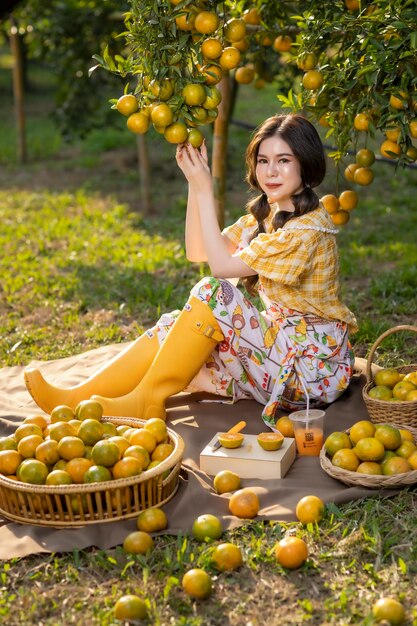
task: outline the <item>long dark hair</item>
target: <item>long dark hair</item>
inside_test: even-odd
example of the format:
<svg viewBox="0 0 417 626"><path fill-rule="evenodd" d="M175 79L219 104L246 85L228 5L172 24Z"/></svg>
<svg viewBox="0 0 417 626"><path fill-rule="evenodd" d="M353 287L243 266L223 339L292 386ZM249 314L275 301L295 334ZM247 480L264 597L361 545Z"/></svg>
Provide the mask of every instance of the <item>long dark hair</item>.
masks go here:
<svg viewBox="0 0 417 626"><path fill-rule="evenodd" d="M274 215L272 223L274 230L280 228L289 220L308 213L318 207L319 199L313 188L318 186L322 181L326 172L326 163L324 149L320 138L314 126L305 118L298 114L290 114L286 115L276 115L269 118L260 126L256 130L246 150L246 166L247 170L246 179L252 189L258 190L262 193L250 201L247 206L247 210L256 218L258 226L252 238L265 231L264 221L268 216L271 210L266 194L261 189L256 177L256 170L259 147L262 141L273 136L279 136L289 145L300 166L300 171L303 188L298 194L293 195L291 199L295 208L295 212L279 211ZM246 277L242 282L249 294L256 295L255 287L258 280L258 275Z"/></svg>

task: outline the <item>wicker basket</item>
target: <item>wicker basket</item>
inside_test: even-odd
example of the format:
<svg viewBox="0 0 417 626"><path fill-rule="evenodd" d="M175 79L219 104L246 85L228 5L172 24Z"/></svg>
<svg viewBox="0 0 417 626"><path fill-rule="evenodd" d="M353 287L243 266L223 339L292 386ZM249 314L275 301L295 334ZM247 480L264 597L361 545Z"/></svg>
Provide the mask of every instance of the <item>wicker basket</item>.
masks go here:
<svg viewBox="0 0 417 626"><path fill-rule="evenodd" d="M383 333L374 343L367 358L366 377L367 381L362 391L363 398L369 415L372 422L376 423L385 422L394 423L403 427L410 427L417 426L417 400L396 402L379 400L369 396L369 392L375 385L372 374L372 362L375 351L380 344L385 338L394 333L405 330L417 332L417 327L409 325L401 325L392 328ZM417 365L407 365L395 368L399 372L404 374L417 370Z"/></svg>
<svg viewBox="0 0 417 626"><path fill-rule="evenodd" d="M342 482L347 485L354 486L360 486L367 487L371 489L394 488L398 488L413 485L417 483L417 470L391 476L387 476L364 474L343 469L333 465L327 454L324 445L320 452L320 464L323 470L332 477ZM408 427L414 438L417 442L417 429ZM401 429L402 426L395 424L391 425ZM349 429L345 432L349 433Z"/></svg>
<svg viewBox="0 0 417 626"><path fill-rule="evenodd" d="M184 448L184 443L181 437L173 431L168 429L169 442L175 446L170 456L155 467L143 472L138 476L91 484L75 484L59 486L35 485L17 482L0 475L0 514L9 520L37 525L55 527L78 527L96 523L111 522L136 517L140 511L151 507L163 505L173 497L178 487L178 482ZM104 417L103 422L110 421L117 425L125 424L134 427L141 427L146 422L137 419L129 418Z"/></svg>

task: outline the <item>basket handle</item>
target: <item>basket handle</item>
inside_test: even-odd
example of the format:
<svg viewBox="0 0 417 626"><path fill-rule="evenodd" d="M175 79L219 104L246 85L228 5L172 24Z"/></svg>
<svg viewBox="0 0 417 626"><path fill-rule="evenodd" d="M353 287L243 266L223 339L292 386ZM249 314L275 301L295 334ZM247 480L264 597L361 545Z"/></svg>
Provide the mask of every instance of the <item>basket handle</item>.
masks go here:
<svg viewBox="0 0 417 626"><path fill-rule="evenodd" d="M385 338L394 333L405 330L412 331L417 333L417 327L410 325L399 325L390 329L389 329L382 334L377 339L371 348L367 359L366 368L366 375L367 383L371 382L372 378L372 363L375 352L378 347Z"/></svg>

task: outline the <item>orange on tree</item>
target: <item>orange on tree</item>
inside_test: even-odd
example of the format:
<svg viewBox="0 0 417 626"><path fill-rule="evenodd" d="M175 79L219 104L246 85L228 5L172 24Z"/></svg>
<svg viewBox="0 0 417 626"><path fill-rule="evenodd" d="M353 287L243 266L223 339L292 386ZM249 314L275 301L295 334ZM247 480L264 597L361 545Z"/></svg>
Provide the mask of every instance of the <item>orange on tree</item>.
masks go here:
<svg viewBox="0 0 417 626"><path fill-rule="evenodd" d="M375 161L375 154L372 150L365 148L361 148L363 149L358 150L356 154L356 158L355 159L357 164L358 164L362 167L368 167L372 165Z"/></svg>
<svg viewBox="0 0 417 626"><path fill-rule="evenodd" d="M190 107L190 112L192 116L192 121L189 121L189 126L193 127L197 125L202 125L207 122L208 114L207 110L201 106ZM187 141L188 139L188 133L187 135Z"/></svg>
<svg viewBox="0 0 417 626"><path fill-rule="evenodd" d="M322 196L320 200L321 203L326 210L329 214L333 214L337 212L339 209L339 201L337 197L335 195L331 194L327 194L323 196Z"/></svg>
<svg viewBox="0 0 417 626"><path fill-rule="evenodd" d="M74 410L70 407L65 405L57 405L52 411L50 417L50 423L55 423L60 421L64 421L68 422L76 417Z"/></svg>
<svg viewBox="0 0 417 626"><path fill-rule="evenodd" d="M236 545L232 543L221 543L216 546L212 552L211 556L216 568L220 571L230 571L239 568L243 563L243 558L241 549Z"/></svg>
<svg viewBox="0 0 417 626"><path fill-rule="evenodd" d="M361 112L357 114L356 115L354 119L354 128L359 131L365 131L365 132L369 130L370 123L371 121L371 117L369 112Z"/></svg>
<svg viewBox="0 0 417 626"><path fill-rule="evenodd" d="M354 182L360 185L365 186L369 185L373 182L374 178L374 174L373 170L369 167L360 167L355 170L354 175Z"/></svg>
<svg viewBox="0 0 417 626"><path fill-rule="evenodd" d="M186 594L195 599L205 599L211 595L212 591L212 580L208 573L199 568L193 568L185 573L182 579L182 586Z"/></svg>
<svg viewBox="0 0 417 626"><path fill-rule="evenodd" d="M337 225L342 225L346 224L349 220L350 219L350 215L349 211L343 210L339 210L333 214L331 214L331 218L334 224Z"/></svg>
<svg viewBox="0 0 417 626"><path fill-rule="evenodd" d="M218 15L214 12L210 11L200 11L196 16L194 22L194 29L199 33L208 35L214 33L218 29L220 22Z"/></svg>
<svg viewBox="0 0 417 626"><path fill-rule="evenodd" d="M397 92L390 95L389 102L390 106L396 110L402 110L406 108L407 106L408 96L406 92L402 91L398 92Z"/></svg>
<svg viewBox="0 0 417 626"><path fill-rule="evenodd" d="M119 448L117 444L108 440L100 440L93 446L92 451L92 459L93 463L97 465L101 465L105 467L111 467L117 463L121 457Z"/></svg>
<svg viewBox="0 0 417 626"><path fill-rule="evenodd" d="M289 438L294 437L294 429L293 424L289 416L282 416L277 419L275 424L275 428L285 437Z"/></svg>
<svg viewBox="0 0 417 626"><path fill-rule="evenodd" d="M322 518L325 508L324 502L318 497L314 495L309 495L301 498L298 502L296 506L296 516L300 522L304 524L318 522Z"/></svg>
<svg viewBox="0 0 417 626"><path fill-rule="evenodd" d="M252 7L252 8L246 10L243 14L242 18L246 24L255 25L259 25L261 22L261 17L256 7Z"/></svg>
<svg viewBox="0 0 417 626"><path fill-rule="evenodd" d="M17 469L23 461L23 457L19 454L17 450L0 450L0 474L7 475L11 475L15 474Z"/></svg>
<svg viewBox="0 0 417 626"><path fill-rule="evenodd" d="M89 419L94 419L100 421L103 415L103 407L98 401L90 399L80 401L77 406L75 411L77 419L84 421L84 420Z"/></svg>
<svg viewBox="0 0 417 626"><path fill-rule="evenodd" d="M234 76L236 81L240 84L250 84L254 79L255 75L255 71L252 65L245 65L237 68Z"/></svg>
<svg viewBox="0 0 417 626"><path fill-rule="evenodd" d="M274 40L272 44L273 49L278 52L286 52L290 50L293 42L292 41L291 37L288 35L278 35Z"/></svg>
<svg viewBox="0 0 417 626"><path fill-rule="evenodd" d="M346 167L344 171L344 178L350 182L354 182L354 175L355 171L361 166L357 163L351 163L346 166Z"/></svg>
<svg viewBox="0 0 417 626"><path fill-rule="evenodd" d="M406 621L406 616L404 608L398 600L388 597L382 597L375 602L372 607L372 615L377 623L384 621L392 626L400 626Z"/></svg>
<svg viewBox="0 0 417 626"><path fill-rule="evenodd" d="M93 465L93 461L84 457L79 458L73 458L67 462L64 471L68 473L74 483L80 484L84 483L84 476L88 469L90 469Z"/></svg>
<svg viewBox="0 0 417 626"><path fill-rule="evenodd" d="M178 121L169 125L165 128L164 135L165 139L170 143L176 144L183 143L187 140L188 134L188 130L183 122Z"/></svg>
<svg viewBox="0 0 417 626"><path fill-rule="evenodd" d="M346 8L350 11L355 11L359 9L360 3L359 5L359 0L345 0L345 4Z"/></svg>
<svg viewBox="0 0 417 626"><path fill-rule="evenodd" d="M192 527L192 533L195 539L200 542L213 540L219 538L223 532L222 524L219 518L211 514L204 514L197 517L194 521Z"/></svg>
<svg viewBox="0 0 417 626"><path fill-rule="evenodd" d="M226 22L223 33L226 40L230 42L236 42L241 40L245 37L246 33L246 22L242 19L232 18Z"/></svg>
<svg viewBox="0 0 417 626"><path fill-rule="evenodd" d="M126 456L116 462L112 469L113 478L116 479L126 478L139 475L143 470L143 465L142 461L137 458L130 456Z"/></svg>
<svg viewBox="0 0 417 626"><path fill-rule="evenodd" d="M145 555L149 552L154 548L154 543L153 539L149 533L142 531L138 530L128 534L123 543L123 547L126 552L132 554L140 554Z"/></svg>
<svg viewBox="0 0 417 626"><path fill-rule="evenodd" d="M305 562L308 557L308 547L303 539L293 536L288 536L277 542L275 546L275 556L279 564L288 569L295 569L301 566Z"/></svg>
<svg viewBox="0 0 417 626"><path fill-rule="evenodd" d="M119 98L116 104L117 109L122 115L129 116L137 111L139 107L137 98L132 94L125 94Z"/></svg>
<svg viewBox="0 0 417 626"><path fill-rule="evenodd" d="M346 211L350 211L357 207L358 201L358 195L355 191L349 190L344 190L339 196L339 204L342 210Z"/></svg>
<svg viewBox="0 0 417 626"><path fill-rule="evenodd" d="M241 53L237 48L232 46L227 46L223 51L218 60L220 67L224 70L230 70L235 68L238 66L241 59Z"/></svg>
<svg viewBox="0 0 417 626"><path fill-rule="evenodd" d="M187 105L192 106L201 105L204 101L206 97L206 92L204 86L200 83L189 83L184 86L182 93L183 96Z"/></svg>
<svg viewBox="0 0 417 626"><path fill-rule="evenodd" d="M258 514L260 507L259 499L256 493L249 488L243 488L233 493L229 501L229 511L237 517L244 519L252 519Z"/></svg>
<svg viewBox="0 0 417 626"><path fill-rule="evenodd" d="M241 480L238 474L230 470L222 470L216 474L214 478L213 483L214 488L218 494L228 493L235 491L239 489L241 485Z"/></svg>
<svg viewBox="0 0 417 626"><path fill-rule="evenodd" d="M406 156L413 162L417 160L417 149L415 146L411 146L407 149L406 154Z"/></svg>
<svg viewBox="0 0 417 626"><path fill-rule="evenodd" d="M386 130L385 131L385 135L389 140L394 142L397 143L401 133L401 128L397 126L396 127L390 128Z"/></svg>
<svg viewBox="0 0 417 626"><path fill-rule="evenodd" d="M43 436L35 435L29 435L29 436L22 438L19 442L17 446L17 450L23 458L31 458L35 457L36 450L38 446L44 442Z"/></svg>
<svg viewBox="0 0 417 626"><path fill-rule="evenodd" d="M173 112L169 105L163 102L161 102L151 110L151 119L154 124L158 126L169 126L173 121Z"/></svg>
<svg viewBox="0 0 417 626"><path fill-rule="evenodd" d="M189 131L187 138L187 142L191 144L194 148L198 148L203 144L204 140L204 136L201 132L201 131L195 128L194 128Z"/></svg>
<svg viewBox="0 0 417 626"><path fill-rule="evenodd" d="M313 69L307 71L304 75L302 81L304 88L310 90L314 90L318 89L322 86L323 82L323 77L322 73L318 70Z"/></svg>
<svg viewBox="0 0 417 626"><path fill-rule="evenodd" d="M212 64L207 64L202 67L201 73L204 79L205 84L210 85L214 85L220 82L223 75L222 69L218 65Z"/></svg>
<svg viewBox="0 0 417 626"><path fill-rule="evenodd" d="M166 529L168 525L168 521L167 517L165 513L161 508L153 507L140 512L137 521L137 526L138 530L149 533L154 532L160 531Z"/></svg>
<svg viewBox="0 0 417 626"><path fill-rule="evenodd" d="M211 110L215 109L220 104L222 97L221 93L215 86L211 86L207 88L208 92L205 99L201 105L207 110Z"/></svg>
<svg viewBox="0 0 417 626"><path fill-rule="evenodd" d="M216 38L208 38L203 41L201 45L201 51L204 57L210 60L214 60L219 58L223 50L223 46L220 40Z"/></svg>
<svg viewBox="0 0 417 626"><path fill-rule="evenodd" d="M176 17L175 20L176 25L179 30L187 31L191 31L194 29L194 25L196 17L195 11L184 9L184 12Z"/></svg>
<svg viewBox="0 0 417 626"><path fill-rule="evenodd" d="M411 120L408 125L410 134L413 138L417 138L417 119L415 118Z"/></svg>
<svg viewBox="0 0 417 626"><path fill-rule="evenodd" d="M147 605L145 601L136 595L131 594L120 597L115 604L113 611L115 619L125 622L131 622L144 619L147 617L148 611Z"/></svg>
<svg viewBox="0 0 417 626"><path fill-rule="evenodd" d="M136 134L145 134L149 129L150 124L148 116L147 116L141 112L136 112L129 116L126 123L128 129L132 132Z"/></svg>
<svg viewBox="0 0 417 626"><path fill-rule="evenodd" d="M395 142L388 139L382 143L380 147L380 154L386 158L395 159L396 157L401 155L401 146Z"/></svg>
<svg viewBox="0 0 417 626"><path fill-rule="evenodd" d="M315 54L311 52L304 52L298 56L297 60L297 64L298 68L302 70L307 71L311 70L315 68L317 64L317 58Z"/></svg>
<svg viewBox="0 0 417 626"><path fill-rule="evenodd" d="M169 99L173 95L174 89L172 81L168 78L165 78L160 82L156 80L151 81L149 85L149 89L156 98L161 101L165 101Z"/></svg>
<svg viewBox="0 0 417 626"><path fill-rule="evenodd" d="M246 35L242 40L234 42L231 43L232 46L236 48L241 52L243 53L247 51L248 50L250 46L250 41L249 39Z"/></svg>

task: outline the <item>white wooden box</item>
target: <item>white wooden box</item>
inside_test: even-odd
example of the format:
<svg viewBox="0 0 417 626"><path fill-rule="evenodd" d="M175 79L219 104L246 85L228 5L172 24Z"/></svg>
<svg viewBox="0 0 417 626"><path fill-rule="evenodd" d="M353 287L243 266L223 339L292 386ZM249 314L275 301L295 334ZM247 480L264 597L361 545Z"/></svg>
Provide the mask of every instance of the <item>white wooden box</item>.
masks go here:
<svg viewBox="0 0 417 626"><path fill-rule="evenodd" d="M275 451L266 451L258 444L256 435L245 435L242 446L232 449L221 447L213 452L212 447L217 440L220 433L217 433L202 451L200 455L200 469L210 475L214 475L223 470L227 469L235 472L242 478L279 479L284 478L295 459L296 453L296 447L294 438L285 438L282 447Z"/></svg>

